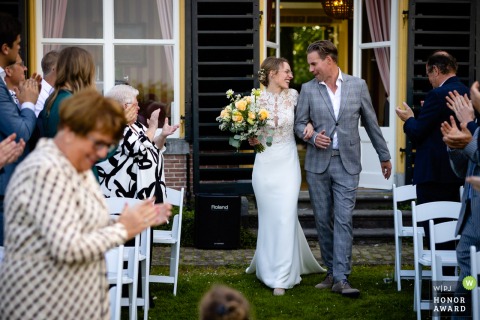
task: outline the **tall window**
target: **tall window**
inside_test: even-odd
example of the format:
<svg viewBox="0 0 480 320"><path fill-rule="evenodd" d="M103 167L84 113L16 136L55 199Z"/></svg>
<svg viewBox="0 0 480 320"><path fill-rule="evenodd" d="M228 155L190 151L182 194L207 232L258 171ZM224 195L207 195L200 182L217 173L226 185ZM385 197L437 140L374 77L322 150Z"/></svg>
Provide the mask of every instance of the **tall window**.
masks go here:
<svg viewBox="0 0 480 320"><path fill-rule="evenodd" d="M179 103L180 98L179 55L179 0L143 0L139 1L121 0L85 0L81 1L55 0L36 0L37 13L37 52L38 66L44 54L53 49L60 49L67 46L79 46L91 52L95 60L97 89L103 94L116 84L127 83L141 91L138 98L142 113L153 101L162 103L171 123L180 123Z"/></svg>

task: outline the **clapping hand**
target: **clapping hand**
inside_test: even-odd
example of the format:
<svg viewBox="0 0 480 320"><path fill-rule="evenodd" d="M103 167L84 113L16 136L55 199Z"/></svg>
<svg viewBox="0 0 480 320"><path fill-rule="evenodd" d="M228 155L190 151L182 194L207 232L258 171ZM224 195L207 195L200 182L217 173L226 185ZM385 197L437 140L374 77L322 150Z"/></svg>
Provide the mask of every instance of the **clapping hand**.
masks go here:
<svg viewBox="0 0 480 320"><path fill-rule="evenodd" d="M459 121L467 123L474 120L475 118L474 110L471 102L466 94L462 97L455 89L454 92L449 91L449 96L446 96L447 106L454 112L456 116Z"/></svg>
<svg viewBox="0 0 480 320"><path fill-rule="evenodd" d="M403 121L405 121L410 118L415 116L414 115L413 110L410 108L406 102L403 102L404 109L397 107L395 110L398 117Z"/></svg>
<svg viewBox="0 0 480 320"><path fill-rule="evenodd" d="M149 227L167 223L169 218L171 215L171 210L172 206L168 203L154 204L156 198L152 197L141 202L131 207L125 205L124 209L119 217L118 222L124 225L128 235L127 238L130 239L145 229Z"/></svg>
<svg viewBox="0 0 480 320"><path fill-rule="evenodd" d="M12 133L12 134L0 142L0 168L17 160L19 156L23 153L25 147L25 143L22 138L18 143L15 141L16 133Z"/></svg>
<svg viewBox="0 0 480 320"><path fill-rule="evenodd" d="M447 146L453 149L462 149L472 140L472 136L471 132L467 128L467 123L463 122L460 125L460 130L457 126L454 117L450 115L450 124L445 120L441 125L441 131L443 135L443 140Z"/></svg>
<svg viewBox="0 0 480 320"><path fill-rule="evenodd" d="M160 133L166 137L173 134L179 127L179 125L178 124L174 125L169 125L169 120L167 116L165 119L165 121L162 129L162 133Z"/></svg>
<svg viewBox="0 0 480 320"><path fill-rule="evenodd" d="M25 102L31 102L34 104L36 103L38 98L41 86L41 85L38 84L38 79L34 78L30 78L21 83L18 88L14 88L15 93L20 103L21 104ZM41 82L41 78L40 76L40 80Z"/></svg>

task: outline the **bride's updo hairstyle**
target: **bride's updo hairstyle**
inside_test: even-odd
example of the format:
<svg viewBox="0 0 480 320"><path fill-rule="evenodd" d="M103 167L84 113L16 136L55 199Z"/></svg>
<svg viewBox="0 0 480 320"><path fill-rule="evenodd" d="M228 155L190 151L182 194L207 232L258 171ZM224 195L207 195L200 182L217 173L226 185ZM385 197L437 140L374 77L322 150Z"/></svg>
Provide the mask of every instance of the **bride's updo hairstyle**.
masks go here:
<svg viewBox="0 0 480 320"><path fill-rule="evenodd" d="M239 291L224 285L214 285L203 297L199 306L200 320L246 320L250 319L250 306L247 300Z"/></svg>
<svg viewBox="0 0 480 320"><path fill-rule="evenodd" d="M269 78L270 74L273 70L273 74L275 74L279 71L282 64L285 63L289 63L286 59L281 57L277 58L278 57L269 56L271 57L268 57L262 62L260 70L258 72L258 78L261 84L267 87L269 83Z"/></svg>

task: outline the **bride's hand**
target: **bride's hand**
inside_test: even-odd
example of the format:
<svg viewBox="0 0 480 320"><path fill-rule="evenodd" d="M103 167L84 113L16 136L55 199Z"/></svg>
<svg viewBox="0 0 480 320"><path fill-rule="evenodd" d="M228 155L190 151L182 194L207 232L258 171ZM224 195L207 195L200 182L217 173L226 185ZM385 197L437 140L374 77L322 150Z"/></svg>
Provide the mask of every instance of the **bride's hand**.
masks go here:
<svg viewBox="0 0 480 320"><path fill-rule="evenodd" d="M256 138L249 138L248 141L250 145L250 146L254 146L260 143L258 139Z"/></svg>
<svg viewBox="0 0 480 320"><path fill-rule="evenodd" d="M303 132L304 135L303 140L307 141L308 140L312 137L314 133L314 129L312 124L310 121L306 126Z"/></svg>

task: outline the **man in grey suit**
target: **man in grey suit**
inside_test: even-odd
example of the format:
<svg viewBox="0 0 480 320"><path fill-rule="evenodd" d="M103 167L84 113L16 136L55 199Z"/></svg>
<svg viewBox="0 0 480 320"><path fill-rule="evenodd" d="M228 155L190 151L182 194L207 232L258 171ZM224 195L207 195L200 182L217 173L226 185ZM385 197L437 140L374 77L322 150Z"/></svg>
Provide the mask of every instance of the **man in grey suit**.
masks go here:
<svg viewBox="0 0 480 320"><path fill-rule="evenodd" d="M315 78L302 85L295 116L295 131L298 137L303 138L303 131L308 122L312 122L316 133L308 142L305 164L306 176L309 187L310 198L313 206L322 259L327 268L327 274L323 282L315 286L320 289L330 289L345 296L357 298L361 291L352 287L348 281L348 277L351 272L352 244L353 240L352 215L355 204L361 166L359 124L360 119L380 159L383 176L388 179L391 173L390 154L377 122L376 114L373 108L367 86L364 80L342 73L337 64L337 49L331 41L324 40L311 43L307 50L307 59L310 71Z"/></svg>
<svg viewBox="0 0 480 320"><path fill-rule="evenodd" d="M441 127L441 131L443 135L443 139L447 146L451 165L453 170L458 177L466 178L462 200L462 206L456 228L456 234L461 236L456 248L457 259L460 269L460 274L457 286L455 292L455 297L464 298L465 313L454 313L451 319L463 319L466 317L470 318L471 308L471 291L464 288L462 282L465 277L470 275L470 269L471 265L470 256L470 246L474 245L479 251L480 247L480 156L479 148L480 141L480 133L478 127L474 132L473 136L468 128L466 122L462 122L460 129L456 125L453 115L450 119L450 123L444 122ZM471 103L466 96L462 96L456 93L456 107L464 108L475 107L476 111L480 113L480 87L477 80L470 88Z"/></svg>

